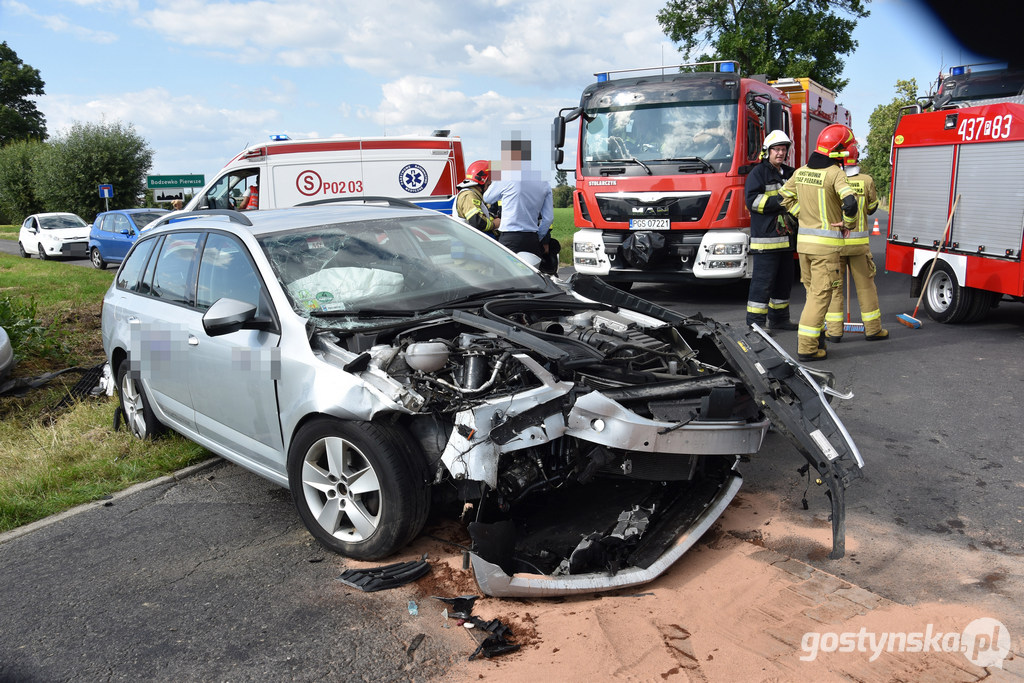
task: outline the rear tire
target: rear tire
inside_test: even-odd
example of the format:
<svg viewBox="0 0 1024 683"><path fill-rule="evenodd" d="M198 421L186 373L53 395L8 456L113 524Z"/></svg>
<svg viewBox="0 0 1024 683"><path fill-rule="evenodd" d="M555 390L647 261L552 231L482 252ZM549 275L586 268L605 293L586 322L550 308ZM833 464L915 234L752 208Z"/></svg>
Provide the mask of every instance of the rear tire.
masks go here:
<svg viewBox="0 0 1024 683"><path fill-rule="evenodd" d="M401 549L421 531L429 509L430 491L422 459L412 442L398 428L367 422L353 422L324 417L315 419L298 430L289 451L288 468L290 488L300 517L311 534L324 546L337 553L359 560L379 560Z"/></svg>
<svg viewBox="0 0 1024 683"><path fill-rule="evenodd" d="M164 431L163 425L156 419L139 379L130 372L130 359L126 358L119 363L116 379L120 405L126 422L126 426L133 435L140 439L151 439Z"/></svg>
<svg viewBox="0 0 1024 683"><path fill-rule="evenodd" d="M994 306L998 294L990 291L970 288L972 296L972 305L970 310L963 321L969 323L977 322L983 320Z"/></svg>
<svg viewBox="0 0 1024 683"><path fill-rule="evenodd" d="M970 311L973 303L972 291L961 286L951 266L940 260L935 266L930 278L924 285L924 293L923 302L927 313L935 321L941 323L962 323Z"/></svg>
<svg viewBox="0 0 1024 683"><path fill-rule="evenodd" d="M90 258L92 265L96 268L101 270L106 269L107 265L105 261L102 257L97 247L93 247L90 251Z"/></svg>

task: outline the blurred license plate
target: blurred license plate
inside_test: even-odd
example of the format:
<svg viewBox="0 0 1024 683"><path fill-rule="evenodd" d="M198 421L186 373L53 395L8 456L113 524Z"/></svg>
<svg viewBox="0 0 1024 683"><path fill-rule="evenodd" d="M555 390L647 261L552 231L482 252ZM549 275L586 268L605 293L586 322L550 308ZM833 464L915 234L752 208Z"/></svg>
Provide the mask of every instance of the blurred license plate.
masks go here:
<svg viewBox="0 0 1024 683"><path fill-rule="evenodd" d="M666 218L640 218L636 219L630 219L630 229L637 230L666 230L670 229L670 219Z"/></svg>

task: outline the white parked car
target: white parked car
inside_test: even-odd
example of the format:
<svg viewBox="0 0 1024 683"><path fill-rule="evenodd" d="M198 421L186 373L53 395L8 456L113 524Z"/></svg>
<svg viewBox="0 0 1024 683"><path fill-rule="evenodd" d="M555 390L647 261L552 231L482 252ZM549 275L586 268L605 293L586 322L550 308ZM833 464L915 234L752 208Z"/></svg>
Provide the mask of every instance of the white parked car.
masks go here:
<svg viewBox="0 0 1024 683"><path fill-rule="evenodd" d="M90 225L77 215L73 213L52 212L29 215L24 221L20 229L18 238L20 255L25 258L35 254L42 260L57 257L72 257L83 258L87 257Z"/></svg>

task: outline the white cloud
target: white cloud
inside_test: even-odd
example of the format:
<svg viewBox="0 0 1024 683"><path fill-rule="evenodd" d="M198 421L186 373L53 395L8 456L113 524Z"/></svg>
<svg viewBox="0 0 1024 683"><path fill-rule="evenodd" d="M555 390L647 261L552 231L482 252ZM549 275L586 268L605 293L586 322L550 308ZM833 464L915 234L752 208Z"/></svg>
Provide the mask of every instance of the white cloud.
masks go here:
<svg viewBox="0 0 1024 683"><path fill-rule="evenodd" d="M191 95L173 95L164 88L149 88L144 90L96 97L58 96L47 95L40 98L40 108L46 111L48 129L52 137L59 135L76 122L119 121L132 124L138 134L144 138L157 153L153 166L168 172L197 172L218 169L246 146L265 139L270 132L284 132L279 112L272 109L229 109L212 106L201 98ZM316 134L296 132L294 137L308 137Z"/></svg>
<svg viewBox="0 0 1024 683"><path fill-rule="evenodd" d="M177 44L205 48L219 57L245 64L272 63L298 68L344 64L371 74L393 78L406 74L443 75L471 74L523 84L552 86L569 74L588 73L639 60L658 64L664 37L654 17L661 0L624 3L616 0L552 3L539 0L458 6L436 1L379 0L373 3L355 3L344 0L309 0L300 4L281 0L254 0L234 3L178 0L141 13L138 22Z"/></svg>
<svg viewBox="0 0 1024 683"><path fill-rule="evenodd" d="M4 9L16 14L30 17L41 24L48 30L55 33L69 34L86 43L106 44L115 42L118 38L116 34L107 31L93 30L80 26L63 15L59 14L41 14L33 10L28 6L14 0L6 0L1 4Z"/></svg>

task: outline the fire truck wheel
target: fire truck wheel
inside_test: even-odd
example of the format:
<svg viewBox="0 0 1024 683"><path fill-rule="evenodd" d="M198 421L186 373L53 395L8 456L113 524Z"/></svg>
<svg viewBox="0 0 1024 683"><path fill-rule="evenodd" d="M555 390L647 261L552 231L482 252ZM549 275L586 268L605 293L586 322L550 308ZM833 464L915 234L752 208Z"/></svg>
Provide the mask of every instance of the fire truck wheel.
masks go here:
<svg viewBox="0 0 1024 683"><path fill-rule="evenodd" d="M985 290L973 289L971 291L973 296L972 307L963 321L970 323L979 321L985 318L989 312L996 304L999 297L996 293Z"/></svg>
<svg viewBox="0 0 1024 683"><path fill-rule="evenodd" d="M936 265L934 271L926 284L923 303L928 314L935 321L941 323L956 323L963 322L971 311L973 304L973 290L961 287L953 270L947 263L940 261Z"/></svg>

